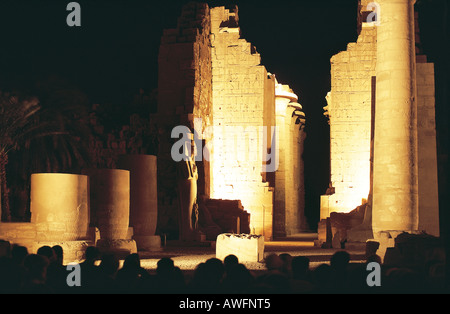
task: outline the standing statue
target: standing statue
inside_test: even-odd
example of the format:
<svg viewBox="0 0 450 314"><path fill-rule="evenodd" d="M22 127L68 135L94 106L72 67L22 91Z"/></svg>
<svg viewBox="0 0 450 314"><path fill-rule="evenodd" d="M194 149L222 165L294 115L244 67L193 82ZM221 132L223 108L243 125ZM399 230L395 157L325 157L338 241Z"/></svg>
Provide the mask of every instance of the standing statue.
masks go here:
<svg viewBox="0 0 450 314"><path fill-rule="evenodd" d="M197 187L198 171L193 157L192 155L178 163L177 179L178 183L179 213L178 217L179 227L179 239L183 241L194 241L196 238L196 232L198 228L198 216L197 193Z"/></svg>

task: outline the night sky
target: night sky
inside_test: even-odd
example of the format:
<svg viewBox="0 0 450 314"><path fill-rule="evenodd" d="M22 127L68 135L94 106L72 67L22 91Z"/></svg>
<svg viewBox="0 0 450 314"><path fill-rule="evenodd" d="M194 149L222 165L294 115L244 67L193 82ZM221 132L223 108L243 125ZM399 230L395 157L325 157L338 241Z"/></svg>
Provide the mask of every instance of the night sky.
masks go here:
<svg viewBox="0 0 450 314"><path fill-rule="evenodd" d="M101 0L77 1L81 6L81 27L69 27L66 23L66 5L71 1L51 0L0 0L0 89L18 88L32 91L36 83L49 77L55 77L69 82L87 94L91 103L127 105L141 88L149 92L157 87L157 68L158 50L163 29L175 27L183 4L189 2L181 0L155 1L133 0ZM239 6L239 17L242 37L253 44L262 57L262 64L284 84L289 84L297 95L306 115L305 168L306 202L306 212L313 226L317 223L319 215L319 196L325 193L329 179L329 127L323 113L326 93L330 90L330 57L346 48L347 43L357 40L356 26L357 1L333 0L246 1L207 1L210 6L235 4ZM439 133L444 140L448 139L448 98L445 91L448 87L448 79L449 33L444 33L442 7L445 0L423 1L423 41L430 60L438 63L437 74L437 110Z"/></svg>

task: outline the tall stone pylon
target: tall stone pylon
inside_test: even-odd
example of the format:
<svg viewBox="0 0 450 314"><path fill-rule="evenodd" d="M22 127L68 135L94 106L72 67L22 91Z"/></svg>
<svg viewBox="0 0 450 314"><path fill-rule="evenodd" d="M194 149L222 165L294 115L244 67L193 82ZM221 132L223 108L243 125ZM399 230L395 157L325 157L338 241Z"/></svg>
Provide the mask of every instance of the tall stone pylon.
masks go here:
<svg viewBox="0 0 450 314"><path fill-rule="evenodd" d="M377 46L375 127L374 142L373 189L373 203L372 224L374 235L382 231L415 231L418 227L418 173L417 150L417 104L414 17L414 0L378 0L379 7L377 12L380 23L377 30L378 35Z"/></svg>

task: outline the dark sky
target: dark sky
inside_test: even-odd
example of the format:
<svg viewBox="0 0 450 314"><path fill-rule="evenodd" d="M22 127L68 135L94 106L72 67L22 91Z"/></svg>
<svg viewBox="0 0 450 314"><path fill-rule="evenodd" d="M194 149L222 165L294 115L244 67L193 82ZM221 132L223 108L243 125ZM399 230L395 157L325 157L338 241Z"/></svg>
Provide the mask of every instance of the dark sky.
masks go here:
<svg viewBox="0 0 450 314"><path fill-rule="evenodd" d="M56 75L69 81L87 94L93 103L121 103L125 106L140 87L148 91L157 87L157 58L162 29L175 26L183 4L189 2L181 0L154 1L132 0L99 0L77 1L81 6L81 27L68 27L66 23L66 5L71 1L53 0L0 0L0 89L14 87L26 88L49 75ZM243 38L255 45L268 71L275 74L281 83L290 85L299 97L307 118L307 138L305 144L305 182L307 190L307 212L314 223L318 218L319 196L324 193L328 185L329 165L329 128L322 109L326 104L325 95L330 89L330 58L333 54L346 49L346 43L356 40L356 26L357 0L283 0L271 1L237 0L235 1L207 1L211 6L235 4L239 6L240 27ZM428 42L433 51L440 50L434 43L436 38L429 36Z"/></svg>

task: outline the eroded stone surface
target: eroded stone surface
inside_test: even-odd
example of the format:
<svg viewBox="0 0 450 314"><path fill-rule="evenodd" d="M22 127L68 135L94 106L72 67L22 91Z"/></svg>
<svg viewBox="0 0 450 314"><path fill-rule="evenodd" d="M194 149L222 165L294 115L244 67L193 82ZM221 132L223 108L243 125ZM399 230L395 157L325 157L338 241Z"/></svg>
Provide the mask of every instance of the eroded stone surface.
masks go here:
<svg viewBox="0 0 450 314"><path fill-rule="evenodd" d="M262 261L264 258L264 237L260 235L246 234L233 234L227 233L225 234L221 234L217 237L216 246L216 258L223 260L227 256L231 254L235 255L239 261L258 262Z"/></svg>

